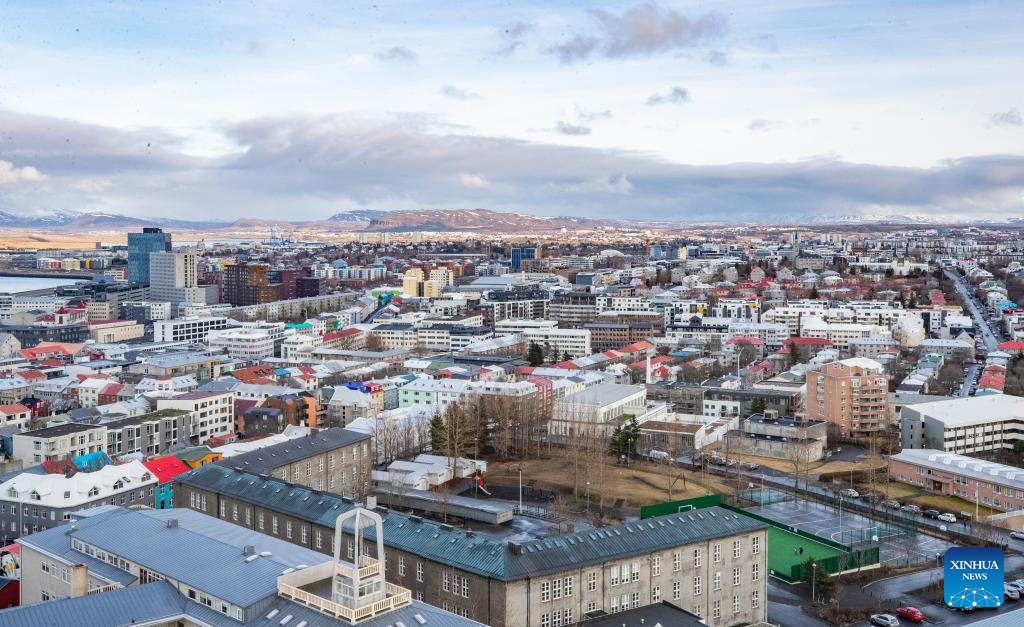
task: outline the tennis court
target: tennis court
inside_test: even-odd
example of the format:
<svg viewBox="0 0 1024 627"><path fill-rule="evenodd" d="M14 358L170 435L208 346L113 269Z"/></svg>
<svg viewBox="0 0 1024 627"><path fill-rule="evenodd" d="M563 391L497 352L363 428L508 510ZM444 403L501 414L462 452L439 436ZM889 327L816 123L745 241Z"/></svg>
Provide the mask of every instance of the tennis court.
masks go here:
<svg viewBox="0 0 1024 627"><path fill-rule="evenodd" d="M856 548L875 546L879 547L879 558L882 563L893 565L916 564L935 560L937 555L954 545L944 540L895 525L887 525L856 513L845 511L841 512L834 506L795 497L791 501L771 503L745 508L748 512L776 520L785 525Z"/></svg>

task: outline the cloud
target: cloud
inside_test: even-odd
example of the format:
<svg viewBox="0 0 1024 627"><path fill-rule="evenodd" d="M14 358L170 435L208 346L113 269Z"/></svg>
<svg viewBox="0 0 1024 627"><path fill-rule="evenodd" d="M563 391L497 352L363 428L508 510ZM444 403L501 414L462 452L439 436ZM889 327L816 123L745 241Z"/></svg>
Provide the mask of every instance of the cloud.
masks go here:
<svg viewBox="0 0 1024 627"><path fill-rule="evenodd" d="M704 59L708 64L720 67L724 67L730 64L730 60L727 53L717 50L712 50L705 55Z"/></svg>
<svg viewBox="0 0 1024 627"><path fill-rule="evenodd" d="M589 111L578 106L577 105L576 110L577 121L582 124L586 124L613 118L612 110Z"/></svg>
<svg viewBox="0 0 1024 627"><path fill-rule="evenodd" d="M754 37L751 42L758 48L767 52L778 53L779 49L777 39L774 34L769 33Z"/></svg>
<svg viewBox="0 0 1024 627"><path fill-rule="evenodd" d="M722 13L709 12L693 18L687 17L673 9L665 8L653 3L642 3L629 8L618 14L602 9L592 9L587 12L597 23L599 33L586 35L578 34L559 44L548 46L544 51L559 57L563 63L570 63L588 58L595 51L608 58L645 56L677 49L694 47L720 38L728 29L728 20Z"/></svg>
<svg viewBox="0 0 1024 627"><path fill-rule="evenodd" d="M994 126L1024 126L1024 118L1016 107L1009 110L992 114L989 118L989 125Z"/></svg>
<svg viewBox="0 0 1024 627"><path fill-rule="evenodd" d="M605 175L604 176L592 177L578 183L567 184L562 187L565 191L576 194L605 194L628 195L633 189L633 185L625 175Z"/></svg>
<svg viewBox="0 0 1024 627"><path fill-rule="evenodd" d="M258 40L250 40L244 45L243 51L245 54L253 56L262 56L267 50L267 46L265 42Z"/></svg>
<svg viewBox="0 0 1024 627"><path fill-rule="evenodd" d="M521 21L517 21L508 24L501 28L498 33L500 38L504 41L502 47L496 53L500 55L511 55L518 49L526 45L527 36L532 34L536 30L536 26L532 23Z"/></svg>
<svg viewBox="0 0 1024 627"><path fill-rule="evenodd" d="M689 90L680 86L673 86L670 91L664 94L652 94L646 101L646 105L653 106L664 104L682 104L690 101Z"/></svg>
<svg viewBox="0 0 1024 627"><path fill-rule="evenodd" d="M0 185L11 185L19 183L41 181L43 178L42 174L33 166L15 167L13 163L4 160L0 160Z"/></svg>
<svg viewBox="0 0 1024 627"><path fill-rule="evenodd" d="M462 173L459 177L460 182L463 187L471 189L486 189L490 187L490 183L486 177L478 174Z"/></svg>
<svg viewBox="0 0 1024 627"><path fill-rule="evenodd" d="M480 95L474 92L468 91L452 85L445 85L440 88L440 93L445 96L452 99L466 101L480 98Z"/></svg>
<svg viewBox="0 0 1024 627"><path fill-rule="evenodd" d="M584 136L592 134L592 129L586 126L573 124L563 121L558 121L554 129L554 132L565 135L574 136Z"/></svg>
<svg viewBox="0 0 1024 627"><path fill-rule="evenodd" d="M198 158L182 154L170 134L158 130L128 131L44 117L0 113L6 159L21 178L28 163L46 175L37 185L4 187L4 210L30 212L39 208L103 210L130 215L210 220L211 216L226 220L239 216L321 219L343 207L382 209L469 206L530 213L675 221L807 223L812 219L888 211L916 215L1004 219L1021 216L1020 191L1024 186L1024 155L993 155L952 160L927 168L853 164L834 158L813 158L796 162L727 164L698 166L675 163L644 153L473 135L457 130L401 123L392 118L368 120L348 112L325 116L299 115L258 118L218 126L224 142L237 148L216 158Z"/></svg>
<svg viewBox="0 0 1024 627"><path fill-rule="evenodd" d="M413 64L419 62L419 55L413 50L404 46L394 46L378 52L374 55L379 61L390 63L402 63Z"/></svg>
<svg viewBox="0 0 1024 627"><path fill-rule="evenodd" d="M749 130L756 133L774 131L782 128L786 125L780 120L754 119L748 126Z"/></svg>

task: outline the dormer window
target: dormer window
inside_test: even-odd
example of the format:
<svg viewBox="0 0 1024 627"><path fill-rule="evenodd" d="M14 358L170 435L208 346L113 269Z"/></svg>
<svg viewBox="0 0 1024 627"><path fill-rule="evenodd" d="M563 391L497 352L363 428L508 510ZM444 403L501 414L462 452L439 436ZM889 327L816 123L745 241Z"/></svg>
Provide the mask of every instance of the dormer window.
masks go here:
<svg viewBox="0 0 1024 627"><path fill-rule="evenodd" d="M88 492L88 496L91 497L98 496L99 492L98 488L94 486Z"/></svg>
<svg viewBox="0 0 1024 627"><path fill-rule="evenodd" d="M152 476L151 474L147 472L142 475L141 479L142 481L146 481L151 480Z"/></svg>
<svg viewBox="0 0 1024 627"><path fill-rule="evenodd" d="M37 491L32 491L30 494L30 499L33 500L37 501L41 500L41 497Z"/></svg>
<svg viewBox="0 0 1024 627"><path fill-rule="evenodd" d="M115 490L120 489L123 487L123 483L120 479L113 484L113 487Z"/></svg>
<svg viewBox="0 0 1024 627"><path fill-rule="evenodd" d="M12 498L17 498L19 494L16 488L12 487L8 490L8 496Z"/></svg>

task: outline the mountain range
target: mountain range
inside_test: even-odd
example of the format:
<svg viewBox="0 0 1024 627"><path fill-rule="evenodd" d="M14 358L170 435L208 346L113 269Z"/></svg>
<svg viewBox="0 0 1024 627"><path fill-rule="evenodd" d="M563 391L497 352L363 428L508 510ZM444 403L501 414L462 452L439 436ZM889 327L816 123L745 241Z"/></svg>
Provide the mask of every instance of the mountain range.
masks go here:
<svg viewBox="0 0 1024 627"><path fill-rule="evenodd" d="M290 221L256 218L245 218L232 221L194 221L163 218L143 218L105 212L44 211L23 215L0 211L0 229L43 228L66 232L121 230L155 226L185 230L208 231L281 228L308 228L341 233L345 232L466 231L509 233L529 233L608 228L679 228L727 221L698 221L684 218L653 221L635 221L563 216L551 217L480 209L433 209L388 211L376 210L357 210L341 212L319 221ZM795 224L835 225L894 224L922 225L933 224L995 224L1024 225L1024 217L1008 217L999 221L958 216L911 216L895 214L874 214L865 212L839 215L781 216L767 223L778 225Z"/></svg>

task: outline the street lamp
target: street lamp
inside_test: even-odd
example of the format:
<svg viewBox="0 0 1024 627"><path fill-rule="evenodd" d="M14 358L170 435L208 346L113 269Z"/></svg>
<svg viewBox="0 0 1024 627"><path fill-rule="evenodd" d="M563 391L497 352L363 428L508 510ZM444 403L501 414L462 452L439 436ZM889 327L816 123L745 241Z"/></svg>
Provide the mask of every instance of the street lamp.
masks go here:
<svg viewBox="0 0 1024 627"><path fill-rule="evenodd" d="M812 606L816 602L815 593L816 571L816 562L812 562Z"/></svg>
<svg viewBox="0 0 1024 627"><path fill-rule="evenodd" d="M588 514L590 510L590 483L588 480L586 483L586 489L587 509Z"/></svg>

